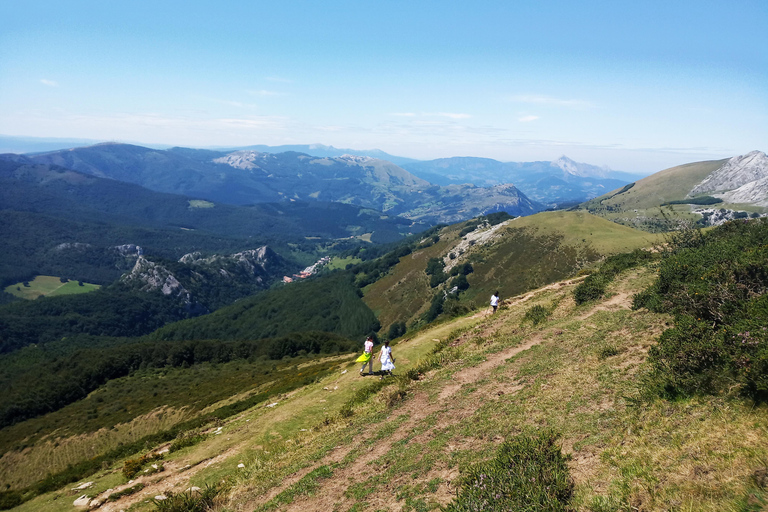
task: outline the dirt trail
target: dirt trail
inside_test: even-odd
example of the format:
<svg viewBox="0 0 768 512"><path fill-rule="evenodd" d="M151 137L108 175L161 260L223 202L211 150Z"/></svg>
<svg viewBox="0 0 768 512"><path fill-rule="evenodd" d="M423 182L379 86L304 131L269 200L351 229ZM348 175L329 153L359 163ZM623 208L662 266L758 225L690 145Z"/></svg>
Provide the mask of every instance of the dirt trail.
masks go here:
<svg viewBox="0 0 768 512"><path fill-rule="evenodd" d="M257 499L238 505L236 510L249 511L272 499L318 467L338 463L354 451L364 452L346 467L335 469L332 476L322 482L322 491L310 498L303 497L288 505L286 510L303 512L332 510L339 507L348 508L355 502L345 495L351 485L364 482L387 468L373 464L392 449L393 444L406 438L428 416L439 412L440 419L430 430L443 428L460 419L470 417L482 404L484 400L476 400L460 409L451 408L449 399L463 387L481 381L510 358L543 342L552 331L541 331L533 335L523 343L492 355L489 359L478 365L459 370L452 377L451 382L441 390L438 400L430 401L426 393L416 393L382 423L370 426L349 444L336 447L320 461L289 476L267 493ZM105 499L108 495L141 482L147 485L138 493L102 505L98 511L115 512L128 509L132 504L153 498L168 491L181 492L189 487L190 478L202 470L238 454L241 447L235 446L214 458L204 460L191 467L181 467L176 461L165 462L165 472L145 477L139 477L130 484L124 484L100 495L98 499ZM628 293L620 293L577 317L582 321L597 312L630 307L631 301ZM544 291L575 284L579 278L553 284L503 302L506 307L524 303ZM397 491L393 481L382 488L381 495L370 499L387 501L380 504L392 510L400 510L394 495ZM512 394L523 388L519 385L500 386L490 385L479 391L480 395L492 398L497 395ZM377 431L403 415L408 416L392 434L370 445L367 441L375 437ZM457 475L455 470L437 469L448 482L440 494L446 496L446 504L453 495L449 483ZM492 333L497 322L493 321L485 329L485 333ZM490 309L474 315L476 317L489 316ZM429 436L429 431L418 437Z"/></svg>
<svg viewBox="0 0 768 512"><path fill-rule="evenodd" d="M343 459L335 451L342 450L346 453L355 450L366 450L357 459L346 467L335 470L331 477L323 481L322 492L310 498L302 498L289 505L286 510L303 512L314 511L325 511L352 506L354 502L344 494L352 484L364 482L373 475L385 470L386 466L378 466L373 463L388 453L395 443L404 439L412 433L415 427L430 415L440 412L440 419L431 430L444 428L458 420L470 416L482 405L482 401L475 401L472 406L455 410L448 408L446 399L457 392L462 386L482 380L495 368L505 363L506 360L542 342L545 334L539 333L523 344L509 348L496 354L490 359L476 366L463 369L455 373L450 384L443 389L438 400L430 401L426 393L417 393L400 408L395 411L386 422L371 426L354 440L352 448L338 448L313 467L300 471L302 477L314 468ZM370 446L365 447L365 441L375 436L376 431L403 414L409 417L392 434ZM285 481L278 492L271 492L261 503L268 501L300 478L297 473ZM391 510L397 510L394 498L386 501ZM395 494L397 489L384 486L383 493L388 495L390 490ZM517 386L507 389L507 393L514 393L523 387ZM455 476L455 471L444 471L443 473ZM445 496L452 497L451 492L444 492ZM241 510L250 510L247 506ZM250 507L257 504L249 503Z"/></svg>

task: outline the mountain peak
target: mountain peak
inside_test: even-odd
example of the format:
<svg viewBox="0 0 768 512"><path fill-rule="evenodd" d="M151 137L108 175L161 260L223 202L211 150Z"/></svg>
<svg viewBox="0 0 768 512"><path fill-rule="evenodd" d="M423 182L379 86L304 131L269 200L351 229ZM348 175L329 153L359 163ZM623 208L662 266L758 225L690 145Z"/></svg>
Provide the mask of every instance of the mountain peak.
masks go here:
<svg viewBox="0 0 768 512"><path fill-rule="evenodd" d="M610 172L610 169L604 167L600 167L588 164L576 162L564 155L558 159L551 162L551 166L559 168L571 175L581 177L596 177L603 178L607 177Z"/></svg>

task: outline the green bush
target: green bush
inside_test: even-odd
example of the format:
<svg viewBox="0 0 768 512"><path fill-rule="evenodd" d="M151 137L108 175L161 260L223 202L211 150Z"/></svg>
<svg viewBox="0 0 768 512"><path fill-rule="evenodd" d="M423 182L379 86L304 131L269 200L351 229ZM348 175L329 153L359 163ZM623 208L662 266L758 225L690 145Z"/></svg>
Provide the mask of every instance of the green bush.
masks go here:
<svg viewBox="0 0 768 512"><path fill-rule="evenodd" d="M576 303L580 305L590 301L595 300L603 296L609 283L620 273L631 268L650 262L655 258L654 254L647 251L637 249L632 252L615 255L608 257L603 263L598 271L589 275L585 280L580 283L574 291L574 298Z"/></svg>
<svg viewBox="0 0 768 512"><path fill-rule="evenodd" d="M205 512L213 510L215 505L215 498L221 493L222 489L216 486L208 486L200 491L190 491L174 494L169 492L167 498L162 500L154 499L152 501L158 511L165 512Z"/></svg>
<svg viewBox="0 0 768 512"><path fill-rule="evenodd" d="M574 291L574 298L577 304L581 305L590 301L596 300L604 295L608 281L609 281L604 274L590 274L586 279L579 284Z"/></svg>
<svg viewBox="0 0 768 512"><path fill-rule="evenodd" d="M496 456L491 460L473 467L460 479L457 498L445 508L446 512L480 512L507 511L511 510L524 512L557 511L569 511L574 488L567 464L568 457L563 455L560 448L557 444L558 436L550 430L538 431L530 431L502 444Z"/></svg>
<svg viewBox="0 0 768 512"><path fill-rule="evenodd" d="M535 326L546 321L549 314L546 308L540 305L535 305L527 310L523 318L523 322L530 321Z"/></svg>
<svg viewBox="0 0 768 512"><path fill-rule="evenodd" d="M725 224L704 235L678 237L679 243L669 246L659 266L657 278L653 285L634 297L633 306L674 314L674 326L661 334L658 344L649 351L649 361L653 370L652 381L660 393L668 397L701 393L718 393L732 390L758 401L768 401L768 293L768 221L759 219L751 221L736 221Z"/></svg>

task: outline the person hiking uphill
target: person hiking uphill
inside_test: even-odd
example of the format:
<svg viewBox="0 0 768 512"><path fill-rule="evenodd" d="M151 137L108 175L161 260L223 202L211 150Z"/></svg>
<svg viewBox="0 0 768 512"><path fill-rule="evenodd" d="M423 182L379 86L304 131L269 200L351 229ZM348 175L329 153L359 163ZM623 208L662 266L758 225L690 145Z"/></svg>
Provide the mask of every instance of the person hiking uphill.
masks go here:
<svg viewBox="0 0 768 512"><path fill-rule="evenodd" d="M493 309L493 313L496 313L500 298L499 297L499 293L497 290L492 296L490 300L490 304Z"/></svg>
<svg viewBox="0 0 768 512"><path fill-rule="evenodd" d="M374 344L372 336L368 336L364 344L364 351L362 355L355 362L362 362L363 364L360 370L360 376L364 375L364 371L367 364L369 368L368 375L373 375L372 367L373 363L373 348Z"/></svg>

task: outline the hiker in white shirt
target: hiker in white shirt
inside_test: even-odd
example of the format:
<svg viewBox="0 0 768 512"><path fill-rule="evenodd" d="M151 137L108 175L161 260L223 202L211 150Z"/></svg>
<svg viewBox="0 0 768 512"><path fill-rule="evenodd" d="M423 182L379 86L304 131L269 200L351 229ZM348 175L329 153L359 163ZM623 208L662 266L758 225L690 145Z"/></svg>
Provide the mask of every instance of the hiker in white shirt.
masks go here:
<svg viewBox="0 0 768 512"><path fill-rule="evenodd" d="M496 291L492 296L490 300L490 304L493 309L493 313L495 313L499 304L499 300L500 300L498 291Z"/></svg>

